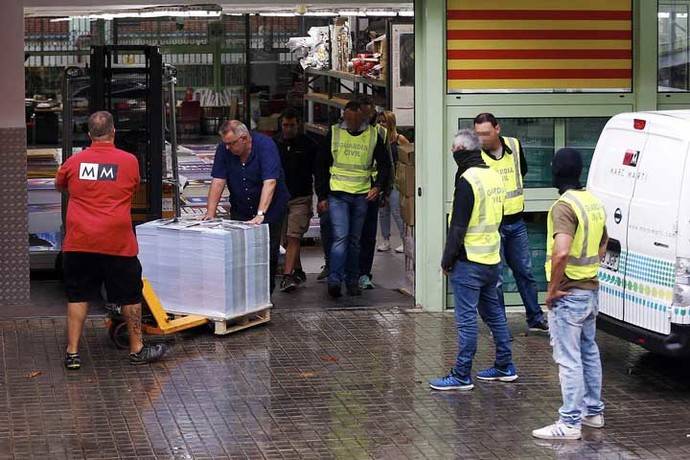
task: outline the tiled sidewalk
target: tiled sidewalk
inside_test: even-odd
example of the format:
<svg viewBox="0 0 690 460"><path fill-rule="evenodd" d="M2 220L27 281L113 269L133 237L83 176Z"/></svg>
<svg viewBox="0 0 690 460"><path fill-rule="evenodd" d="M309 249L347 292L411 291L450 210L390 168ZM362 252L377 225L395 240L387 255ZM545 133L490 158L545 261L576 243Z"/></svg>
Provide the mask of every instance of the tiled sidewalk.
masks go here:
<svg viewBox="0 0 690 460"><path fill-rule="evenodd" d="M531 430L554 421L560 400L557 372L546 336L524 336L522 316L511 316L515 359L521 378L515 383L477 383L473 392L439 394L428 389L425 381L448 371L455 356L455 336L452 314L428 314L395 309L293 311L278 308L270 325L222 338L203 332L178 336L170 359L150 366L129 366L125 354L112 347L101 319L90 320L82 348L83 369L68 373L62 366L64 319L0 320L0 458L76 458L187 459L226 458L443 458L690 458L690 366L650 355L638 348L601 333L599 341L604 362L606 428L600 431L585 428L584 441L557 444L537 442L530 437ZM492 346L484 328L474 371L492 364Z"/></svg>

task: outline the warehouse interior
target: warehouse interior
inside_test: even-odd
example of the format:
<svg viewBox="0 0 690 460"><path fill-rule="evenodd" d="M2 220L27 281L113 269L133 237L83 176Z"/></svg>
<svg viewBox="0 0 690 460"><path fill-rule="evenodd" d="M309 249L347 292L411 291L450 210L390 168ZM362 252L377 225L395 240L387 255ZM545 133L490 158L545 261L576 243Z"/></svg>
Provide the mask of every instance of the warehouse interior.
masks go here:
<svg viewBox="0 0 690 460"><path fill-rule="evenodd" d="M398 118L398 131L414 143L414 5L403 3L380 3L357 6L328 3L307 5L283 4L197 4L85 6L29 6L23 9L24 35L25 109L27 157L29 258L33 299L50 298L45 289L59 297L63 199L51 186L56 169L69 153L87 145L82 128L88 111L88 81L92 73L101 71L93 55L98 47L131 47L130 51L113 51L113 65L137 67L148 65L148 57L136 47L156 46L161 55L163 68L165 156L162 166L163 183L171 173L171 124L175 125L175 148L181 187L178 214L190 218L204 213L219 123L227 119L240 119L252 129L273 137L279 130L279 115L285 108L293 108L303 115L303 131L321 146L329 125L338 121L345 103L368 94L379 111L392 110ZM376 252L372 271L375 288L361 297L341 299L339 306L410 305L414 303L414 169L413 156L402 175L407 176L405 222L391 222L390 249ZM295 293L274 293L273 305L294 306L324 304L326 283L315 278L325 265L316 211L303 242L301 262L309 280ZM146 108L139 94L141 82L119 82L118 99L112 106L124 126L135 121ZM161 217L172 218L169 195L162 190ZM378 243L384 241L379 228Z"/></svg>

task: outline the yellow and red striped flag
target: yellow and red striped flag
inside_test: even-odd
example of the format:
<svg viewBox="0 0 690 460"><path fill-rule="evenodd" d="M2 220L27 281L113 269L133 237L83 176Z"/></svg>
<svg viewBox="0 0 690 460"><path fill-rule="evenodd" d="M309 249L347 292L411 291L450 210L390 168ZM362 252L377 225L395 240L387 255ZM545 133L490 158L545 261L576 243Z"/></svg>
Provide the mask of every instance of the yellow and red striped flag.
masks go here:
<svg viewBox="0 0 690 460"><path fill-rule="evenodd" d="M449 92L510 90L523 91L543 91L594 90L629 91L632 86L632 17L631 0L573 0L566 2L547 0L494 0L484 3L473 0L447 0L447 87Z"/></svg>

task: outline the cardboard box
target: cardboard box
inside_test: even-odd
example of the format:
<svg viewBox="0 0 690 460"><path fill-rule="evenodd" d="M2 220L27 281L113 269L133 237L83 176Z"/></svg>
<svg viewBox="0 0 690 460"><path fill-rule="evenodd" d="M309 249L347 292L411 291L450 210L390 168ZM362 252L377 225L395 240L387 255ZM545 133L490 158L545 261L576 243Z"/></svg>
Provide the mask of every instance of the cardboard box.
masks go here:
<svg viewBox="0 0 690 460"><path fill-rule="evenodd" d="M275 132L280 129L279 122L280 114L273 114L267 117L259 117L256 129L259 131L266 131Z"/></svg>
<svg viewBox="0 0 690 460"><path fill-rule="evenodd" d="M407 144L403 145L398 145L398 159L399 163L401 163L414 166L415 165L414 144Z"/></svg>
<svg viewBox="0 0 690 460"><path fill-rule="evenodd" d="M396 185L401 195L407 197L415 197L415 170L414 166L402 163L398 163L396 167Z"/></svg>
<svg viewBox="0 0 690 460"><path fill-rule="evenodd" d="M414 197L401 197L401 216L403 220L407 225L414 226L415 222L415 208Z"/></svg>

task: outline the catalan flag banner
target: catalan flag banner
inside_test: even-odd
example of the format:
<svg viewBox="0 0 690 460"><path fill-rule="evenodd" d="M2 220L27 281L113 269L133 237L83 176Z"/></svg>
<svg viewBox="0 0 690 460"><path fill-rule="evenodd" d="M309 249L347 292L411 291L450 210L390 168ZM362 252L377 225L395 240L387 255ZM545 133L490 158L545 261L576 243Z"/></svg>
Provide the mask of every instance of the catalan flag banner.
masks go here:
<svg viewBox="0 0 690 460"><path fill-rule="evenodd" d="M630 91L632 86L632 0L571 0L564 2L549 0L494 0L487 2L472 0L447 0L447 87L449 93L476 92L559 92L582 91Z"/></svg>

